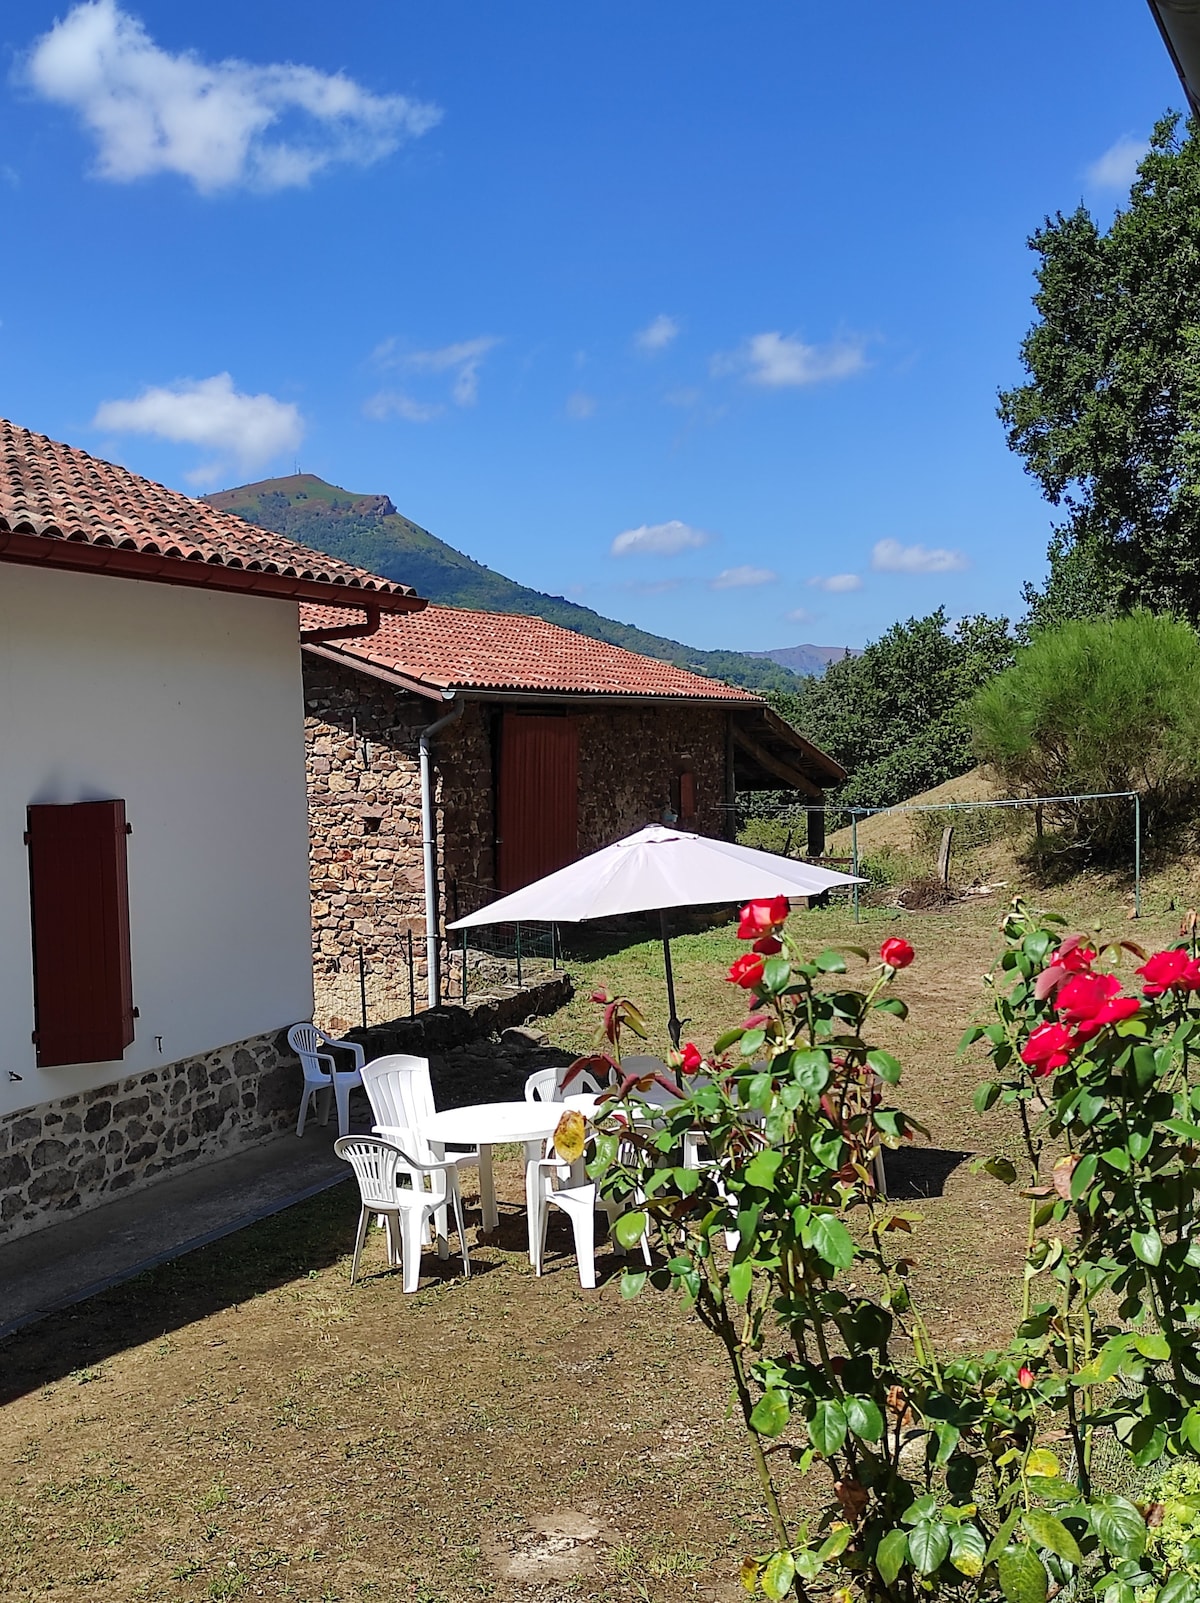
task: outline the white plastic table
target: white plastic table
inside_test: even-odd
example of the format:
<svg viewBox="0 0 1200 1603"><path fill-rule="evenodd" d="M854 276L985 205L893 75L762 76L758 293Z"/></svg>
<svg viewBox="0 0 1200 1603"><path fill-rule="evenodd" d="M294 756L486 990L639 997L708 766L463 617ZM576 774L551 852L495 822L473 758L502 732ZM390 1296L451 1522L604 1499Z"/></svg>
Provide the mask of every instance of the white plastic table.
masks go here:
<svg viewBox="0 0 1200 1603"><path fill-rule="evenodd" d="M595 1115L597 1096L584 1094L567 1097L561 1101L535 1102L498 1102L460 1107L439 1112L424 1121L421 1132L439 1158L444 1157L446 1145L478 1146L481 1214L483 1230L490 1233L498 1227L499 1219L495 1199L491 1148L498 1144L519 1142L525 1145L527 1162L539 1157L542 1143L552 1136L565 1110L580 1111L587 1117Z"/></svg>

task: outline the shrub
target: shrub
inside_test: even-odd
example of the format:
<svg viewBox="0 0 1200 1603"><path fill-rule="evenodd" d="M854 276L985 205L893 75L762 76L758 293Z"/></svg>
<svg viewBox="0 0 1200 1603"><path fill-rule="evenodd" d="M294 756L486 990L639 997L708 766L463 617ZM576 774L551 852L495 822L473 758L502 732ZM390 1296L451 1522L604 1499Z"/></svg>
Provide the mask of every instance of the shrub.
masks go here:
<svg viewBox="0 0 1200 1603"><path fill-rule="evenodd" d="M1141 796L1146 839L1161 838L1194 813L1200 794L1200 640L1188 623L1139 611L1126 617L1074 621L1038 636L1018 654L1012 666L978 691L969 707L976 751L1014 791L1046 796L1137 790ZM1046 810L1072 847L1100 857L1128 856L1132 832L1129 803L1109 802Z"/></svg>

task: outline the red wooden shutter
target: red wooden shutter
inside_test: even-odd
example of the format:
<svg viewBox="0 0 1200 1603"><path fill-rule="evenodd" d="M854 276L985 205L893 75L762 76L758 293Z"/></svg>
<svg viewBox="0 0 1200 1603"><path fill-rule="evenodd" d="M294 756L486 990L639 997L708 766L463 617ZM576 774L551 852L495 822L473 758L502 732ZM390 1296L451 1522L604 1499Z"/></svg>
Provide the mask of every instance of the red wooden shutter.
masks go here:
<svg viewBox="0 0 1200 1603"><path fill-rule="evenodd" d="M33 805L27 809L31 891L37 1063L41 1067L116 1060L135 1037L130 955L125 804L120 800L60 805Z"/></svg>
<svg viewBox="0 0 1200 1603"><path fill-rule="evenodd" d="M569 717L527 715L506 711L502 722L498 811L499 855L498 872L500 892L513 891L575 860L578 852L578 731L576 721Z"/></svg>

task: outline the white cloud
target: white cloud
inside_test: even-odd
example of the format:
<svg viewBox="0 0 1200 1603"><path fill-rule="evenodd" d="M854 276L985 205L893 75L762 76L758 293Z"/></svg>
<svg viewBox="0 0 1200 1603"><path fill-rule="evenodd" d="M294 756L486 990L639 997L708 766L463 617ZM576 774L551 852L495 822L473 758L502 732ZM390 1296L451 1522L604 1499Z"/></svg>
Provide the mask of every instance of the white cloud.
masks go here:
<svg viewBox="0 0 1200 1603"><path fill-rule="evenodd" d="M711 581L711 588L716 590L757 586L773 582L779 577L774 571L764 568L747 565L742 565L723 570Z"/></svg>
<svg viewBox="0 0 1200 1603"><path fill-rule="evenodd" d="M666 314L660 314L635 335L635 343L639 349L648 352L656 352L666 348L680 333L680 325L676 319Z"/></svg>
<svg viewBox="0 0 1200 1603"><path fill-rule="evenodd" d="M806 581L809 586L831 593L843 593L856 591L862 588L863 581L859 575L852 573L843 573L830 576L814 576Z"/></svg>
<svg viewBox="0 0 1200 1603"><path fill-rule="evenodd" d="M157 45L138 18L120 9L114 0L83 0L34 43L26 63L26 79L41 96L75 111L96 139L96 174L120 183L164 172L179 174L205 194L240 186L266 191L306 185L314 174L338 162L368 165L390 154L405 138L423 135L442 117L439 108L401 95L375 95L342 73L331 74L291 63L258 65L236 59L208 62L191 50L173 54Z"/></svg>
<svg viewBox="0 0 1200 1603"><path fill-rule="evenodd" d="M582 421L591 418L596 412L597 403L594 397L582 391L576 391L568 396L565 405L566 415L573 420Z"/></svg>
<svg viewBox="0 0 1200 1603"><path fill-rule="evenodd" d="M710 543L712 535L678 520L672 520L660 524L640 526L618 534L612 543L611 555L622 556L631 554L676 555L686 550L702 547Z"/></svg>
<svg viewBox="0 0 1200 1603"><path fill-rule="evenodd" d="M741 375L750 383L767 388L803 387L848 378L866 367L865 343L859 338L847 338L820 345L809 345L796 336L785 336L775 331L752 335L736 352L720 354L712 359L711 368L715 376Z"/></svg>
<svg viewBox="0 0 1200 1603"><path fill-rule="evenodd" d="M703 400L703 393L699 388L686 386L673 389L664 395L663 399L667 404L685 409L693 408Z"/></svg>
<svg viewBox="0 0 1200 1603"><path fill-rule="evenodd" d="M1118 139L1094 162L1086 170L1085 177L1089 183L1098 188L1117 189L1128 189L1136 177L1138 165L1149 149L1148 141L1125 135Z"/></svg>
<svg viewBox="0 0 1200 1603"><path fill-rule="evenodd" d="M97 410L92 427L117 433L149 434L175 443L195 445L217 453L221 460L206 465L199 473L201 480L212 476L226 460L247 471L297 448L304 434L305 424L298 407L267 394L251 395L236 391L228 371L203 380L183 380L170 387L149 387L134 399L104 401Z"/></svg>
<svg viewBox="0 0 1200 1603"><path fill-rule="evenodd" d="M398 341L393 337L382 342L372 353L372 359L378 366L439 374L448 372L453 374L452 396L456 404L463 407L475 404L478 398L480 366L487 354L500 343L499 337L487 335L457 342L440 348L406 353L398 350Z"/></svg>
<svg viewBox="0 0 1200 1603"><path fill-rule="evenodd" d="M805 624L816 621L820 615L803 608L797 608L788 612L787 617L788 621Z"/></svg>
<svg viewBox="0 0 1200 1603"><path fill-rule="evenodd" d="M381 391L365 400L362 408L364 415L373 421L385 421L394 416L413 423L425 423L433 420L445 413L445 407L439 403L427 403L419 401L401 392L393 391Z"/></svg>
<svg viewBox="0 0 1200 1603"><path fill-rule="evenodd" d="M964 553L944 548L927 548L922 544L904 545L891 538L877 541L872 549L871 566L874 571L925 575L964 571L970 565Z"/></svg>

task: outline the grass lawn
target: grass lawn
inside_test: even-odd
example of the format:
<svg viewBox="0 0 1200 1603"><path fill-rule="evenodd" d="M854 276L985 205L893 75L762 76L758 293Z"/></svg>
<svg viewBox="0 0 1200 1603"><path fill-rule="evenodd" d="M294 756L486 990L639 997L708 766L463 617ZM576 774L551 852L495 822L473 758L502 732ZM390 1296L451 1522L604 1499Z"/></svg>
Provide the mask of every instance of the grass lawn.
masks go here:
<svg viewBox="0 0 1200 1603"><path fill-rule="evenodd" d="M500 1196L508 1201L499 1242L472 1249L477 1274L468 1285L427 1255L421 1292L405 1299L373 1232L367 1280L350 1290L346 1276L358 1198L346 1185L11 1338L0 1351L0 1600L296 1598L308 1602L499 1599L735 1599L738 1556L765 1545L750 1474L715 1349L670 1300L653 1294L622 1305L605 1247L599 1291L581 1292L561 1226L546 1278L535 1282L525 1260L520 1170L514 1157L498 1169ZM820 946L905 934L919 954L897 985L913 1016L887 1033L907 1068L900 1098L930 1129L930 1141L889 1159L890 1188L923 1218L913 1237L914 1276L946 1350L975 1350L1008 1335L1022 1254L1023 1205L968 1164L972 1155L1015 1145L1000 1113L978 1118L969 1105L979 1066L956 1062L955 1043L983 997L980 980L993 958L1003 893L926 915L870 908L857 930L844 909L796 915L794 930ZM597 1011L586 995L598 983L644 1002L655 1030L650 1051L666 1047L659 946L635 940L572 961L579 995L548 1024L554 1043L573 1050L592 1045ZM1122 888L1081 880L1053 900L1080 922L1152 944L1177 934L1181 908L1196 898L1182 869L1147 886L1145 919L1131 927ZM675 941L678 1001L699 1043L740 1016L740 1000L720 977L738 946L728 926Z"/></svg>

